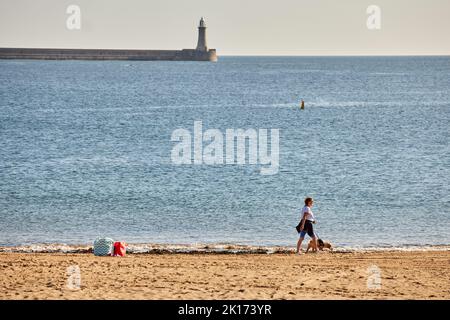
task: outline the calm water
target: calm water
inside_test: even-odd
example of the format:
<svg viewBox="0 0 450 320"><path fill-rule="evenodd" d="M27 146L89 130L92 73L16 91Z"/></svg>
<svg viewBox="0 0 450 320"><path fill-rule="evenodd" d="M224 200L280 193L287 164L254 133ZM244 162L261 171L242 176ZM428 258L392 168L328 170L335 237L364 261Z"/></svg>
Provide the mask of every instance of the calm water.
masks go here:
<svg viewBox="0 0 450 320"><path fill-rule="evenodd" d="M218 63L170 62L0 61L0 246L39 243L90 243L98 236L104 235L129 242L170 243L231 243L261 245L294 245L297 238L295 228L305 195L314 196L318 235L342 246L369 246L450 244L450 57L358 57L221 57ZM260 165L194 165L176 166L171 163L171 132L179 127L192 131L195 120L202 120L204 129L251 128L280 128L280 165L278 175L264 176L259 173ZM306 102L306 111L298 110L298 102L303 97Z"/></svg>

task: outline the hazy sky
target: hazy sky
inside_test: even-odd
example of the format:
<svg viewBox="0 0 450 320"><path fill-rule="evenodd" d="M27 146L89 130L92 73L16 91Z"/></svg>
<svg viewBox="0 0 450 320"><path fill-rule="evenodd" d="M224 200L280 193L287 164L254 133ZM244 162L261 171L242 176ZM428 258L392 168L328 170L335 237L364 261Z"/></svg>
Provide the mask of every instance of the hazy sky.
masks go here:
<svg viewBox="0 0 450 320"><path fill-rule="evenodd" d="M207 36L209 48L217 48L219 55L265 55L392 54L450 54L450 0L237 0L26 0L0 0L0 47L113 48L166 49L195 48L197 38L197 25L200 17L204 16L208 27ZM366 10L369 5L378 5L381 10L381 30L368 30L366 23L368 16ZM81 8L81 30L69 30L65 25L69 16L66 12L67 7L73 4Z"/></svg>

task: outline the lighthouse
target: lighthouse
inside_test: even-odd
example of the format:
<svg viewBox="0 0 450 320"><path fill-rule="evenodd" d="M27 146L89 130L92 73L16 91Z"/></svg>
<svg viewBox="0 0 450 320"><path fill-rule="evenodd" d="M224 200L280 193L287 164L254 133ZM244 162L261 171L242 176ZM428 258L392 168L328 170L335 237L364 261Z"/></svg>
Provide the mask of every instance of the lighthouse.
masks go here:
<svg viewBox="0 0 450 320"><path fill-rule="evenodd" d="M204 52L208 51L207 47L206 38L206 25L204 20L203 17L200 20L198 28L198 41L197 45L196 50L200 51L204 51Z"/></svg>

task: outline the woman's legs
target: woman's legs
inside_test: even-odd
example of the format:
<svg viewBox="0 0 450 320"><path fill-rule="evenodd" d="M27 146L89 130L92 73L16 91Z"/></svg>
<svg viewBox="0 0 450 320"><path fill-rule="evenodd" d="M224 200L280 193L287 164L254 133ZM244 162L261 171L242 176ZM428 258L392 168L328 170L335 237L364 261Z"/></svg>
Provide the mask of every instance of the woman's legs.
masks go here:
<svg viewBox="0 0 450 320"><path fill-rule="evenodd" d="M313 238L312 236L313 247L312 251L315 252L319 251L318 250L318 246L317 237L315 234Z"/></svg>
<svg viewBox="0 0 450 320"><path fill-rule="evenodd" d="M313 225L310 221L307 226L307 232L309 236L312 240L312 252L317 252L318 250L318 244L317 240L318 238L314 231Z"/></svg>
<svg viewBox="0 0 450 320"><path fill-rule="evenodd" d="M301 252L301 245L304 238L305 237L299 237L297 244L297 248L296 252L297 254Z"/></svg>

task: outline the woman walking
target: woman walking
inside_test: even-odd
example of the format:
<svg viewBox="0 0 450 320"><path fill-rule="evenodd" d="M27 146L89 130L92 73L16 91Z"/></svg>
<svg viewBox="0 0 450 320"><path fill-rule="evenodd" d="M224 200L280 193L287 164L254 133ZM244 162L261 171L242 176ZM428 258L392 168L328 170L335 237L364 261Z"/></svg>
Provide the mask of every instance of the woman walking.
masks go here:
<svg viewBox="0 0 450 320"><path fill-rule="evenodd" d="M317 237L314 232L313 225L316 221L315 220L314 215L311 209L314 203L313 198L307 197L304 202L305 206L302 208L300 222L296 229L299 231L299 239L297 243L297 248L296 253L301 255L301 245L303 241L306 234L311 237L313 242L313 246L312 251L317 252L318 245L317 242Z"/></svg>

